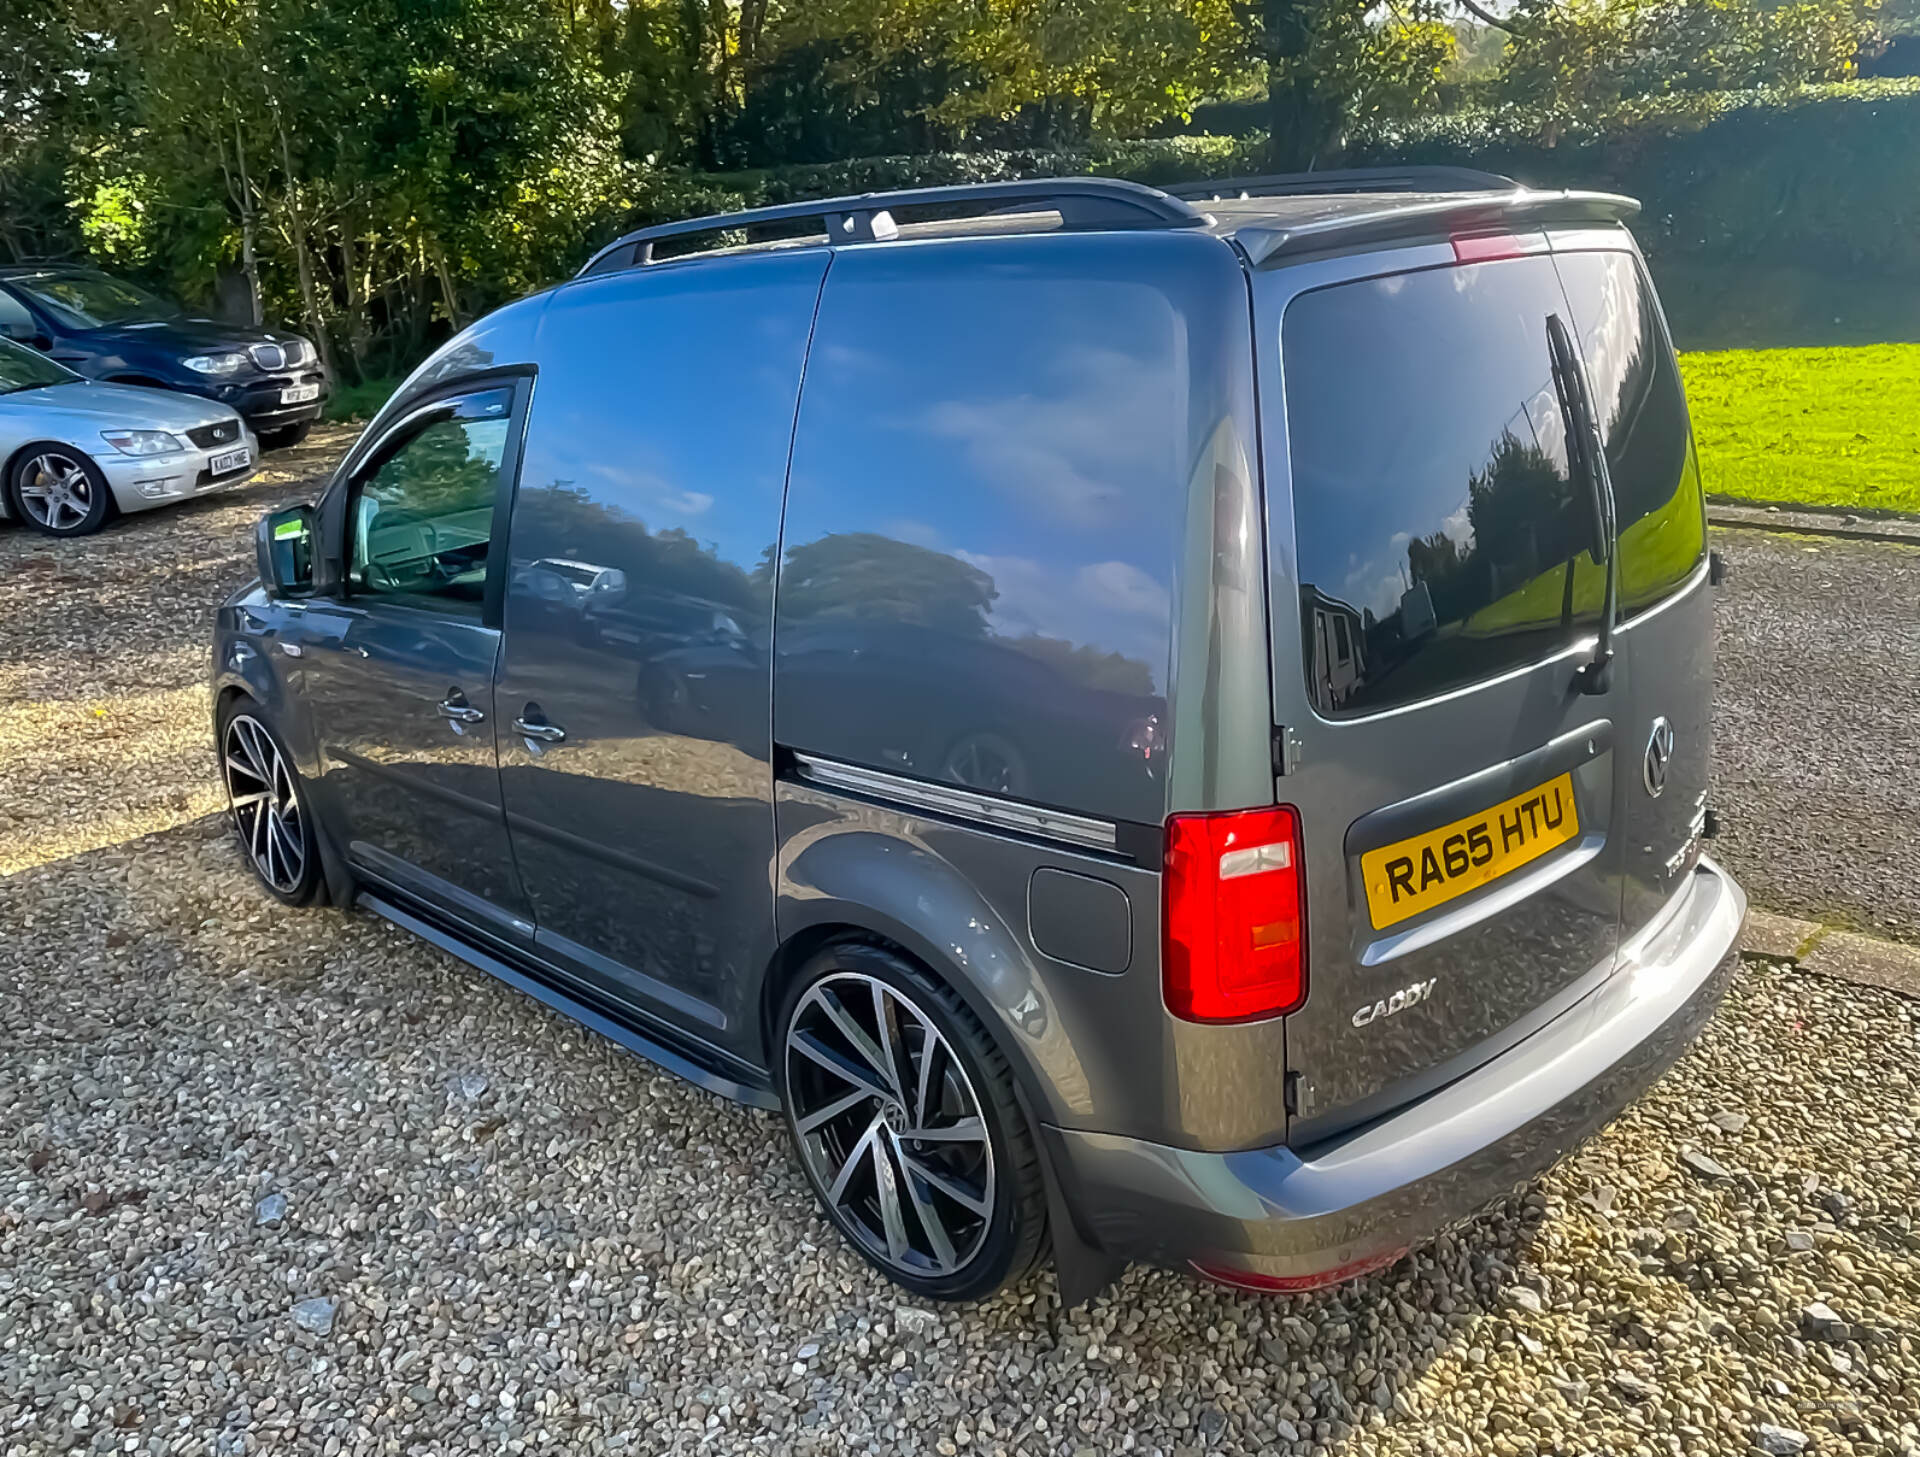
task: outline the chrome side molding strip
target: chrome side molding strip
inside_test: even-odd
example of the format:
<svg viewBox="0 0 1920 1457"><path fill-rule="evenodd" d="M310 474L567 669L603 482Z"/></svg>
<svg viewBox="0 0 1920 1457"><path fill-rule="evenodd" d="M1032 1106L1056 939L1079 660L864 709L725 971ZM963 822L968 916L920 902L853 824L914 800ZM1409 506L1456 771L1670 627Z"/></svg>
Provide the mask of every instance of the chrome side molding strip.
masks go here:
<svg viewBox="0 0 1920 1457"><path fill-rule="evenodd" d="M845 790L978 823L1109 852L1117 851L1118 831L1114 823L1001 798L799 753L792 756L802 778L826 788Z"/></svg>

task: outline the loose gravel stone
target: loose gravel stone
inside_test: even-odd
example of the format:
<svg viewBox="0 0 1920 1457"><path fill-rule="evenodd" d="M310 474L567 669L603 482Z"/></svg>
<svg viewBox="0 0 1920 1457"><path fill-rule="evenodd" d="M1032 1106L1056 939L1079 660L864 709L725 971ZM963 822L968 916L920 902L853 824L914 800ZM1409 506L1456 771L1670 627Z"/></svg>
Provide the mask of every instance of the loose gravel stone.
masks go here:
<svg viewBox="0 0 1920 1457"><path fill-rule="evenodd" d="M309 1298L296 1303L291 1312L294 1321L300 1328L323 1336L331 1333L335 1319L337 1306L335 1301L323 1298Z"/></svg>
<svg viewBox="0 0 1920 1457"><path fill-rule="evenodd" d="M818 1216L779 1119L712 1099L399 931L362 915L282 909L255 887L218 814L203 676L210 605L249 573L252 519L273 500L311 493L314 473L199 507L135 518L85 542L51 544L0 531L0 1453L273 1454L844 1454L1266 1454L1708 1457L1750 1451L1773 1425L1825 1454L1920 1454L1920 1309L1919 1028L1915 1004L1875 988L1750 965L1699 1042L1652 1092L1543 1178L1386 1269L1335 1291L1263 1298L1137 1268L1086 1309L1063 1313L1045 1276L975 1308L929 1310L878 1278ZM1845 1339L1812 1340L1800 1317L1819 1301L1848 1327ZM1706 1138L1730 1174L1697 1180L1679 1158ZM329 1331L304 1330L292 1312L309 1300L331 1305ZM1710 1126L1722 1110L1752 1114L1739 1134ZM274 1194L288 1201L279 1224L255 1222ZM1644 1382L1644 1400L1628 1401L1614 1374Z"/></svg>
<svg viewBox="0 0 1920 1457"><path fill-rule="evenodd" d="M1772 1457L1793 1457L1806 1450L1809 1444L1809 1437L1801 1431L1761 1422L1755 1429L1754 1445Z"/></svg>
<svg viewBox="0 0 1920 1457"><path fill-rule="evenodd" d="M1692 1149L1683 1149L1679 1155L1681 1162L1694 1173L1704 1179L1721 1180L1730 1177L1727 1169L1712 1157L1700 1151Z"/></svg>

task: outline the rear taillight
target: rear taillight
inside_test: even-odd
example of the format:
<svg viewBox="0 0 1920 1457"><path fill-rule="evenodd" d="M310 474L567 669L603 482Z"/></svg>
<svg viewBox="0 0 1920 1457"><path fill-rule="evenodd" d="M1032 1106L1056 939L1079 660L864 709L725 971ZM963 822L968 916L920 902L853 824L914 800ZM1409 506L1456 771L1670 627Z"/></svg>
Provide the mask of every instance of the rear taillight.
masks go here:
<svg viewBox="0 0 1920 1457"><path fill-rule="evenodd" d="M1167 1005L1175 1015L1190 1021L1235 1022L1275 1016L1296 1010L1305 999L1304 905L1299 820L1295 810L1285 806L1221 814L1175 816L1167 821L1163 881L1163 978Z"/></svg>

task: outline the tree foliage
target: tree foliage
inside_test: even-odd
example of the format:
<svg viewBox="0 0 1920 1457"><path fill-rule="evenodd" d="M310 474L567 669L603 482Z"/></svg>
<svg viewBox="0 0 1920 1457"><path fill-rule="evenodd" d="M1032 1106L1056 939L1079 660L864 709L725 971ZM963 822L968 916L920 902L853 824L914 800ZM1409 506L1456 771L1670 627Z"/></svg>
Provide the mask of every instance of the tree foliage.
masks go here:
<svg viewBox="0 0 1920 1457"><path fill-rule="evenodd" d="M1496 73L1476 81L1478 99L1530 107L1557 130L1639 98L1843 78L1885 25L1875 0L1524 0L1497 16L1474 0L9 0L0 7L0 255L86 254L206 305L302 323L346 377L392 372L485 308L564 275L622 223L881 181L902 171L887 156L942 153L906 170L935 181L1106 165L1140 177L1126 144L1211 99L1265 94L1266 141L1230 145L1232 167L1327 165L1449 99L1446 80L1461 45L1483 57L1489 19L1507 32ZM760 170L804 161L819 172Z"/></svg>

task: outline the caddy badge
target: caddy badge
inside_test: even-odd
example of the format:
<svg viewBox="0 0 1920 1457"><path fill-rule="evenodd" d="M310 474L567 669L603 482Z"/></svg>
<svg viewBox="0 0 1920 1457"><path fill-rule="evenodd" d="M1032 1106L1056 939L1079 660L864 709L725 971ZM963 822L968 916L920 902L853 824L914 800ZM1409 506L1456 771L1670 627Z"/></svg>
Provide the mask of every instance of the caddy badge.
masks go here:
<svg viewBox="0 0 1920 1457"><path fill-rule="evenodd" d="M1437 983L1437 977L1421 982L1417 982L1394 993L1389 997L1360 1007L1352 1016L1352 1024L1356 1027L1363 1027L1418 1005L1430 997Z"/></svg>

